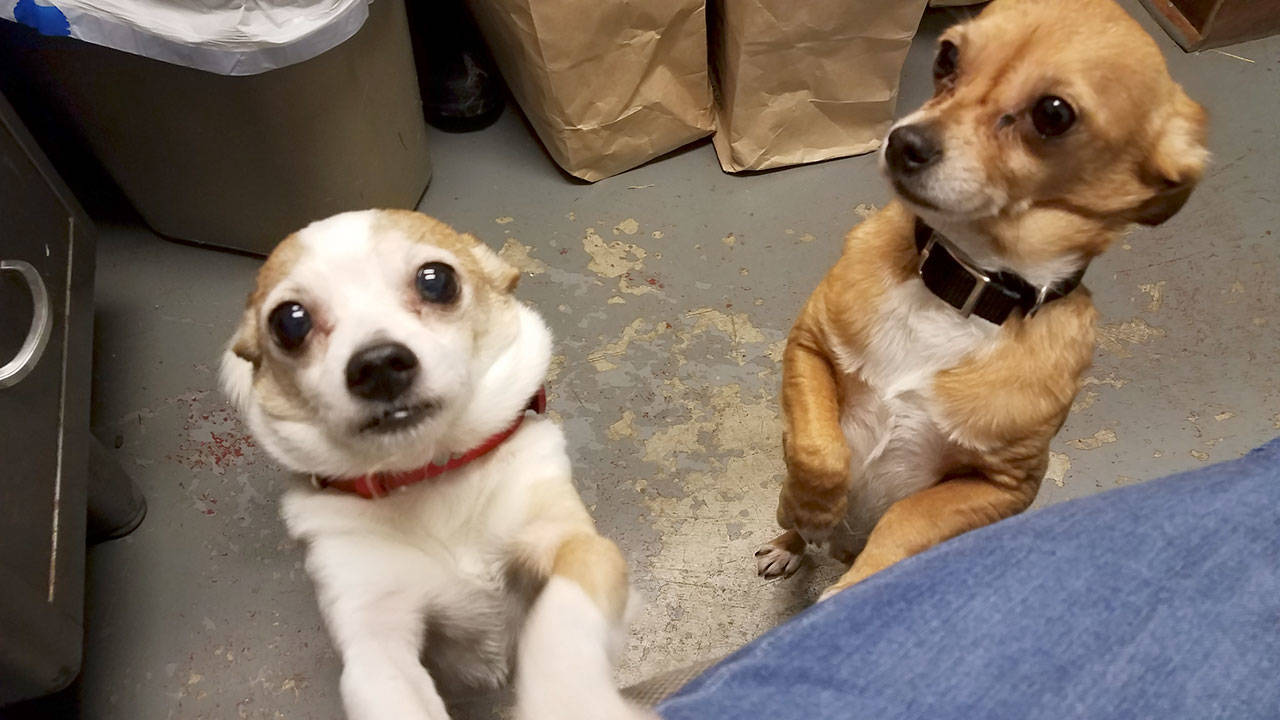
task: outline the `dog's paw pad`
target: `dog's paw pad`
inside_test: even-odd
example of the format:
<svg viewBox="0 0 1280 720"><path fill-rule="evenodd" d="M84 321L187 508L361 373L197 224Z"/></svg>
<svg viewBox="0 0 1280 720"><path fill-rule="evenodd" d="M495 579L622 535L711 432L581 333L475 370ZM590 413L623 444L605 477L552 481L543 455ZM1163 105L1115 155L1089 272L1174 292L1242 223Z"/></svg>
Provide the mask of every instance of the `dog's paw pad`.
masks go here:
<svg viewBox="0 0 1280 720"><path fill-rule="evenodd" d="M788 577L792 576L800 567L804 556L803 552L795 553L771 544L767 544L760 547L755 553L758 575L763 578Z"/></svg>

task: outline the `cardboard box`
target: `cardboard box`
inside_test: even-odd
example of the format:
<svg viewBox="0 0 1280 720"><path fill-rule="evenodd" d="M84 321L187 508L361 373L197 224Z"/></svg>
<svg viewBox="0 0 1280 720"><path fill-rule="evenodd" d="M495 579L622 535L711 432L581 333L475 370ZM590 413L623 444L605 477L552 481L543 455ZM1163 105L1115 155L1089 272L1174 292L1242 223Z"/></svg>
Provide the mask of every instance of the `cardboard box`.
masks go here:
<svg viewBox="0 0 1280 720"><path fill-rule="evenodd" d="M1183 49L1189 52L1225 46L1280 33L1280 0L1143 0L1143 3L1152 15Z"/></svg>

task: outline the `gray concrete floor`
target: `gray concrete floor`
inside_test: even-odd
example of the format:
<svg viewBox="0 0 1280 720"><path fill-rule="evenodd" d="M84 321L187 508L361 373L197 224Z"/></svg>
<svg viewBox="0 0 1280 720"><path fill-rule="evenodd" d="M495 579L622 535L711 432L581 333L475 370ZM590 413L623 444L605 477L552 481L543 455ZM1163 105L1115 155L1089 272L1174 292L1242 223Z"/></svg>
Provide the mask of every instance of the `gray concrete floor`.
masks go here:
<svg viewBox="0 0 1280 720"><path fill-rule="evenodd" d="M601 529L623 546L646 604L634 623L620 673L623 682L732 650L805 607L840 569L829 561L812 564L793 580L766 583L755 578L751 549L775 533L773 514L782 471L777 393L783 337L805 297L837 255L843 234L889 195L869 156L744 177L724 175L706 143L593 186L570 181L555 169L516 112L509 111L497 125L473 135L431 135L436 174L421 209L487 240L527 271L519 293L545 314L559 340L550 386L552 408L567 429L579 486ZM99 248L95 427L149 496L150 514L138 532L90 551L87 657L79 693L85 718L339 718L338 661L323 630L298 547L284 537L275 506L285 476L250 441L216 390L216 357L238 316L258 260L163 242L138 225L105 224ZM1161 228L1137 231L1092 267L1086 280L1103 315L1102 343L1076 407L1053 445L1053 466L1037 504L1041 506L1237 456L1280 432L1279 249L1280 197L1280 38L1186 56L1130 1L1125 4L1157 35L1176 76L1212 113L1214 164L1182 214ZM931 43L950 14L930 13L906 66L901 108L911 108L928 96Z"/></svg>

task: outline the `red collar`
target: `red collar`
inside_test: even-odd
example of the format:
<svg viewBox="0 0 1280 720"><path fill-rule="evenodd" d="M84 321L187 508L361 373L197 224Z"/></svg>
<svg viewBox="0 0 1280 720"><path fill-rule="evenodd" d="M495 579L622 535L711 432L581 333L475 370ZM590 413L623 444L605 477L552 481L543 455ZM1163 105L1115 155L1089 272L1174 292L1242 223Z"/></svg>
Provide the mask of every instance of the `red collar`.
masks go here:
<svg viewBox="0 0 1280 720"><path fill-rule="evenodd" d="M396 473L373 473L351 478L341 478L335 479L312 476L313 484L320 489L331 488L344 492L357 494L367 499L386 496L393 490L433 478L466 465L484 456L497 448L512 436L522 425L527 410L532 410L538 414L545 414L547 403L545 385L537 391L526 407L509 427L495 434L464 454L452 458L442 464L432 463L414 470Z"/></svg>

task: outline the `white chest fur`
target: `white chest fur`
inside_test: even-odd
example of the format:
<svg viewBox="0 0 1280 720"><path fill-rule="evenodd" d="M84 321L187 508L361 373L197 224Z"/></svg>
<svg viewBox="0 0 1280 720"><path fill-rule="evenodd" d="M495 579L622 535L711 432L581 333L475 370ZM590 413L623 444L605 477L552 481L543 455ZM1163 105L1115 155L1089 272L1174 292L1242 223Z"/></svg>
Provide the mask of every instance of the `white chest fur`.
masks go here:
<svg viewBox="0 0 1280 720"><path fill-rule="evenodd" d="M387 498L367 500L354 495L300 488L288 492L281 512L291 535L307 544L307 569L315 583L321 609L339 648L359 640L345 637L354 615L372 612L420 618L407 640L425 639L422 656L437 681L473 686L493 686L506 680L519 630L531 599L529 589L510 583L511 550L529 527L531 499L551 483L569 483L569 466L560 429L548 420L531 418L514 437L488 457L439 478L399 489Z"/></svg>
<svg viewBox="0 0 1280 720"><path fill-rule="evenodd" d="M991 345L1000 328L978 317L964 317L930 293L920 280L914 278L891 289L882 304L866 350L837 358L845 375L841 425L853 454L851 471L853 477L846 537L833 541L833 550L857 551L876 522L893 502L937 482L950 442L938 427L931 383L938 372L958 365L964 358Z"/></svg>
<svg viewBox="0 0 1280 720"><path fill-rule="evenodd" d="M855 372L882 397L889 398L913 392L927 392L936 373L956 365L968 355L993 340L999 327L975 316L965 317L932 294L919 279L914 278L891 289L881 306L878 319L865 352L846 370Z"/></svg>

